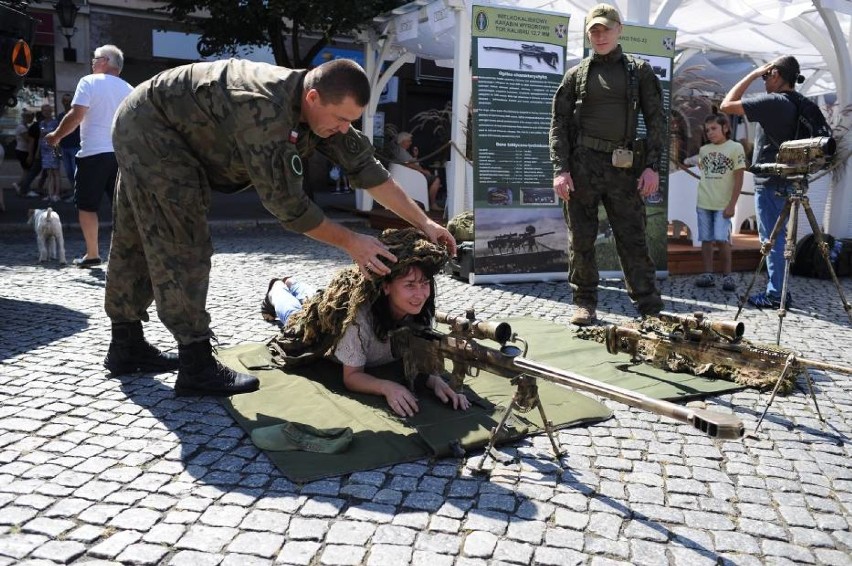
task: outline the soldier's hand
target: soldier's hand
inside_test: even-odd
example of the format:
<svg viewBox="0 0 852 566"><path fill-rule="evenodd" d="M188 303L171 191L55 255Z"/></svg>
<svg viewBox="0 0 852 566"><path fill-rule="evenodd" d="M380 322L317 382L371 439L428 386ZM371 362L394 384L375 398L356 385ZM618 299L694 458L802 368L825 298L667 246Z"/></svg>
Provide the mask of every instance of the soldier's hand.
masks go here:
<svg viewBox="0 0 852 566"><path fill-rule="evenodd" d="M553 181L553 187L558 197L567 203L570 199L570 193L574 191L574 184L570 172L563 172L556 176Z"/></svg>
<svg viewBox="0 0 852 566"><path fill-rule="evenodd" d="M642 173L638 181L638 189L642 197L646 198L656 193L659 187L659 174L651 169L646 167Z"/></svg>
<svg viewBox="0 0 852 566"><path fill-rule="evenodd" d="M347 247L347 251L352 259L356 263L363 274L368 277L382 277L390 273L390 268L379 258L384 258L391 263L395 263L398 259L387 248L384 244L374 237L361 234L353 233L351 241Z"/></svg>
<svg viewBox="0 0 852 566"><path fill-rule="evenodd" d="M457 254L457 247L455 239L449 231L444 227L430 220L422 229L422 230L430 240L435 243L444 245L448 250L451 256L455 257Z"/></svg>
<svg viewBox="0 0 852 566"><path fill-rule="evenodd" d="M47 134L46 134L44 138L46 143L51 146L56 146L59 142L59 140L57 136L55 131Z"/></svg>

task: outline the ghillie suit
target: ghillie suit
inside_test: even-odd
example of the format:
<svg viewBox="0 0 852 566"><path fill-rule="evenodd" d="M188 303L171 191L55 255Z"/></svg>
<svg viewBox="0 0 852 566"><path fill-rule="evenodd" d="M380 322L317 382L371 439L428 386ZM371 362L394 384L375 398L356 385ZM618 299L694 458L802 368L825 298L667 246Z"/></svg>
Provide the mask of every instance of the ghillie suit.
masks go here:
<svg viewBox="0 0 852 566"><path fill-rule="evenodd" d="M447 229L453 236L458 243L474 241L474 216L472 211L466 211L457 215L450 220L447 225Z"/></svg>
<svg viewBox="0 0 852 566"><path fill-rule="evenodd" d="M392 272L381 278L365 277L356 265L351 265L338 271L326 288L322 290L306 301L302 309L291 316L278 335L266 343L274 363L284 368L289 368L308 363L331 353L346 330L355 320L359 308L363 305L372 305L381 295L383 282L391 280L407 272L410 266L419 266L429 278L442 269L448 258L448 252L441 246L430 242L423 233L413 228L384 230L379 239L397 259L396 263L388 264Z"/></svg>

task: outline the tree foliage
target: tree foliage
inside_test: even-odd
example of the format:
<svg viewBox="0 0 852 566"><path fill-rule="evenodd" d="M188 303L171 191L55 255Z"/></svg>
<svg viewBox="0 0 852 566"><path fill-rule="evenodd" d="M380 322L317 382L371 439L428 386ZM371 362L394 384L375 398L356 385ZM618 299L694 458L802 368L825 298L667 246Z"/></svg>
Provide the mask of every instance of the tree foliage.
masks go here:
<svg viewBox="0 0 852 566"><path fill-rule="evenodd" d="M290 68L306 68L315 56L336 37L352 34L366 27L374 16L404 4L404 0L172 0L159 9L170 14L174 20L187 23L200 32L199 51L205 56L235 54L238 46L270 46L277 64ZM199 13L207 13L210 17L199 17Z"/></svg>

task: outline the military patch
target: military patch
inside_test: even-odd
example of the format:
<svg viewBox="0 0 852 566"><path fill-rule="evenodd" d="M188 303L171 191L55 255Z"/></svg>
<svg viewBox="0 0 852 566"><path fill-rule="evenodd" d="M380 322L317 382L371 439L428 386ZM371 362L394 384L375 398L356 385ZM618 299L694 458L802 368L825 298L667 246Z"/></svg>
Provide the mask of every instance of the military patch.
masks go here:
<svg viewBox="0 0 852 566"><path fill-rule="evenodd" d="M358 137L354 135L346 135L344 139L345 147L351 154L355 155L359 154L362 150Z"/></svg>
<svg viewBox="0 0 852 566"><path fill-rule="evenodd" d="M300 156L297 154L292 154L290 162L291 169L295 175L300 176L303 174L303 165Z"/></svg>

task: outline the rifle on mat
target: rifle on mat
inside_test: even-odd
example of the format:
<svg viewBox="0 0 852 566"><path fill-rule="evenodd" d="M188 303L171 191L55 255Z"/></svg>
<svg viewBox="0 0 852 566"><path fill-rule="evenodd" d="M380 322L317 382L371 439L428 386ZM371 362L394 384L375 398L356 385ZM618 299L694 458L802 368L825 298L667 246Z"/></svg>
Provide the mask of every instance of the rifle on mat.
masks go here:
<svg viewBox="0 0 852 566"><path fill-rule="evenodd" d="M452 361L450 385L457 393L462 391L465 376L475 377L482 370L510 379L517 389L510 405L496 428L492 431L486 455L490 453L512 410L523 412L538 408L557 460L561 455L553 436L552 423L547 419L538 395L536 379L543 379L562 386L592 393L691 425L710 436L725 439L740 439L745 431L739 417L704 409L684 407L586 377L576 373L543 364L525 357L528 349L527 343L513 332L509 323L478 320L471 308L464 317L437 312L436 320L449 326L450 332L446 334L429 327L406 326L391 332L391 347L395 357L402 358L406 377L411 384L419 374L439 374L444 372L446 360ZM500 344L500 349L489 348L476 341L484 339L492 340Z"/></svg>
<svg viewBox="0 0 852 566"><path fill-rule="evenodd" d="M726 379L743 385L765 388L775 385L783 374L788 376L788 381L780 384L782 394L791 391L795 383L796 374L807 368L830 370L852 374L852 368L802 357L789 349L774 345L755 343L743 338L745 324L735 321L712 321L700 312L689 315L662 312L656 317L646 317L635 327L612 325L580 332L580 336L603 332L603 338L598 340L605 343L608 352L615 354L623 352L630 354L633 362L643 362L671 371L681 371L707 377Z"/></svg>

